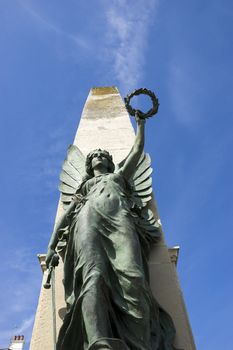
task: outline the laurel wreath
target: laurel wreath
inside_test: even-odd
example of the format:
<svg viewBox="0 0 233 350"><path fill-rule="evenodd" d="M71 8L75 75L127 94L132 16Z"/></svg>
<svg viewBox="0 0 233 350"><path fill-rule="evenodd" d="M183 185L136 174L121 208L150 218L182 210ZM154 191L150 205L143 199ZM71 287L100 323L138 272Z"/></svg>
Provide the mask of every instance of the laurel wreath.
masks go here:
<svg viewBox="0 0 233 350"><path fill-rule="evenodd" d="M124 99L125 105L128 112L131 116L135 116L137 112L138 117L144 119L151 117L157 113L158 112L159 102L157 98L153 92L152 91L145 88L141 88L135 90L131 93L127 95ZM137 96L141 94L144 94L149 96L150 97L152 101L152 105L153 105L151 109L145 113L138 109L134 109L130 104L130 101L133 96Z"/></svg>

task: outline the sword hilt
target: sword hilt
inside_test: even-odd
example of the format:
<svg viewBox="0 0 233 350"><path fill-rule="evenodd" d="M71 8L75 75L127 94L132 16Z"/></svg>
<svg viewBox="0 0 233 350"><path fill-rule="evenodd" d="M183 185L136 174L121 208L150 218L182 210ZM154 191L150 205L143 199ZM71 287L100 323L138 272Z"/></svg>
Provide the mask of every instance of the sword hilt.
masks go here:
<svg viewBox="0 0 233 350"><path fill-rule="evenodd" d="M50 266L48 272L46 283L43 285L45 289L50 289L51 287L51 279L53 268L54 267Z"/></svg>
<svg viewBox="0 0 233 350"><path fill-rule="evenodd" d="M51 287L51 281L52 273L55 267L58 266L59 262L59 258L58 254L54 254L49 265L48 275L47 278L46 283L42 286L46 289L50 289Z"/></svg>

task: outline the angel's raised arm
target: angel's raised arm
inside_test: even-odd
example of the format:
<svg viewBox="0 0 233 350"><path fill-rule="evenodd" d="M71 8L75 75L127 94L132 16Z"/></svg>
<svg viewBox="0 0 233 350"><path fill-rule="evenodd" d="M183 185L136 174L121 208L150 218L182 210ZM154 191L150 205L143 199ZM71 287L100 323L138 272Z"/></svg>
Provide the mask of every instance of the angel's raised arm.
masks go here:
<svg viewBox="0 0 233 350"><path fill-rule="evenodd" d="M137 116L136 115L137 126L137 130L135 139L134 144L130 152L123 165L120 169L125 178L128 179L132 176L135 170L139 160L144 148L144 137L145 119L142 119Z"/></svg>

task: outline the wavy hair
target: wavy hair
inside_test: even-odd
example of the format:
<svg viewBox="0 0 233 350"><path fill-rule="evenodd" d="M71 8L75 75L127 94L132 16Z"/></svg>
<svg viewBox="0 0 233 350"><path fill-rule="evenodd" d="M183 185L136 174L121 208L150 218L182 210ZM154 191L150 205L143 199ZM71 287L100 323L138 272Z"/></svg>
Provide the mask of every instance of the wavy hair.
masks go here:
<svg viewBox="0 0 233 350"><path fill-rule="evenodd" d="M94 154L97 152L101 152L101 155L108 159L108 163L109 163L108 167L108 171L111 173L113 173L115 169L115 166L113 162L111 154L107 151L105 150L97 149L92 151L87 155L86 160L85 166L86 168L86 172L90 177L94 177L94 174L92 166L92 159L94 158Z"/></svg>

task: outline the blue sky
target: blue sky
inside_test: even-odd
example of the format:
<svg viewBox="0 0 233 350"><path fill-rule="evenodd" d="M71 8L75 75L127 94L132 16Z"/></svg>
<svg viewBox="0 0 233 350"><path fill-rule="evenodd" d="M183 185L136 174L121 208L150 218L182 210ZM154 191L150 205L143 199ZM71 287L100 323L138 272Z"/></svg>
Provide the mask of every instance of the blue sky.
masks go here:
<svg viewBox="0 0 233 350"><path fill-rule="evenodd" d="M201 350L232 350L233 336L232 330L233 296L232 270L233 188L232 182L233 174L232 158L233 144L232 98L233 88L232 70L233 52L232 42L233 4L230 0L217 1L185 0L168 1L162 0L97 0L93 1L73 0L0 0L0 108L1 122L0 139L1 161L1 209L0 228L2 237L1 254L0 347L7 346L12 335L25 334L28 349L41 280L41 272L35 254L45 252L53 225L59 194L57 188L60 169L68 146L73 140L84 103L92 86L117 86L123 96L133 89L143 86L155 91L160 101L160 109L157 117L148 121L146 150L152 155L154 168L153 183L168 246L181 245L178 271L197 347Z"/></svg>

